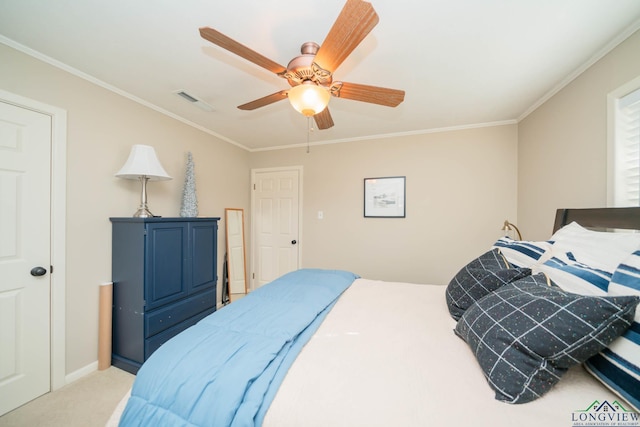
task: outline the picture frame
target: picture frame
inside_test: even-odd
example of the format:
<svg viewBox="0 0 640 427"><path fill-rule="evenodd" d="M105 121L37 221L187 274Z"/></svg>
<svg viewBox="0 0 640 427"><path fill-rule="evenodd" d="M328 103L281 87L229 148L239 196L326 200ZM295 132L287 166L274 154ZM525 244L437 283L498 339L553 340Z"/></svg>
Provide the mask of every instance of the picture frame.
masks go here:
<svg viewBox="0 0 640 427"><path fill-rule="evenodd" d="M406 218L406 176L396 176L392 177L364 178L364 218Z"/></svg>

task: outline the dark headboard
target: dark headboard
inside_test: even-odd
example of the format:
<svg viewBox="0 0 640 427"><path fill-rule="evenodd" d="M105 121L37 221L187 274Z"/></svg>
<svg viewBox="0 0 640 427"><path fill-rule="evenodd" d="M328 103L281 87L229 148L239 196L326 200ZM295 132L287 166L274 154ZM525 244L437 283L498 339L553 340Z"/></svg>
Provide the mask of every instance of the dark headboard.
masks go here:
<svg viewBox="0 0 640 427"><path fill-rule="evenodd" d="M635 229L640 230L640 207L626 207L622 208L599 208L577 209L557 209L553 231L557 231L561 227L574 221L583 226L589 228L602 228Z"/></svg>

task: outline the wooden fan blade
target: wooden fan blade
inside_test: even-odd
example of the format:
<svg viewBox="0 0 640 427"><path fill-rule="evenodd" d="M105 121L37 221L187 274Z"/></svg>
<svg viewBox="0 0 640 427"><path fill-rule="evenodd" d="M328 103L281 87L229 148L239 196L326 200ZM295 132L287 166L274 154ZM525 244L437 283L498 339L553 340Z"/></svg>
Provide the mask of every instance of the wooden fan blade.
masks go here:
<svg viewBox="0 0 640 427"><path fill-rule="evenodd" d="M333 121L330 113L328 107L322 111L314 116L315 121L318 127L318 129L322 130L327 129L334 126L334 122Z"/></svg>
<svg viewBox="0 0 640 427"><path fill-rule="evenodd" d="M286 71L285 67L269 59L247 47L214 29L207 27L203 27L199 29L201 37L251 62L276 74L280 74Z"/></svg>
<svg viewBox="0 0 640 427"><path fill-rule="evenodd" d="M261 98L255 100L237 107L242 110L253 110L276 102L287 98L287 91L283 90Z"/></svg>
<svg viewBox="0 0 640 427"><path fill-rule="evenodd" d="M348 0L326 37L315 57L314 62L320 67L333 73L338 67L378 23L379 19L371 3L361 0Z"/></svg>
<svg viewBox="0 0 640 427"><path fill-rule="evenodd" d="M333 84L331 92L335 96L341 98L377 104L384 106L395 107L404 101L405 92L401 90L351 83L343 82L339 82Z"/></svg>

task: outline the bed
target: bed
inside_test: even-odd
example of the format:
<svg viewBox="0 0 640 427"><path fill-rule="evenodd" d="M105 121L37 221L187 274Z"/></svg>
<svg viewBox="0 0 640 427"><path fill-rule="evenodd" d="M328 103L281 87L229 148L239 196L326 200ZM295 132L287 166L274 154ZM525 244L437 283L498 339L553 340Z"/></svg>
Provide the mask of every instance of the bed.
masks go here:
<svg viewBox="0 0 640 427"><path fill-rule="evenodd" d="M462 268L447 286L383 282L359 277L349 272L322 270L302 270L281 278L222 309L162 346L140 369L132 390L117 407L108 425L224 426L439 426L456 425L517 426L640 425L637 412L640 389L640 329L635 309L640 299L640 233L613 233L587 230L578 226L640 230L640 208L614 208L606 209L564 209L557 212L552 239L542 242L518 242L503 238ZM536 313L526 315L534 318L551 301L562 306L558 313L570 313L571 318L547 316L506 346L504 332L513 336L513 327L487 323L497 309L506 320L534 306ZM565 348L558 352L556 343L535 347L548 341L538 330L551 330ZM565 328L576 318L582 323L563 335L552 328ZM535 371L524 380L511 378L514 370L517 376L528 369ZM504 315L504 306L517 306L514 314ZM221 350L220 342L231 342L231 347ZM259 334L258 343L248 342Z"/></svg>

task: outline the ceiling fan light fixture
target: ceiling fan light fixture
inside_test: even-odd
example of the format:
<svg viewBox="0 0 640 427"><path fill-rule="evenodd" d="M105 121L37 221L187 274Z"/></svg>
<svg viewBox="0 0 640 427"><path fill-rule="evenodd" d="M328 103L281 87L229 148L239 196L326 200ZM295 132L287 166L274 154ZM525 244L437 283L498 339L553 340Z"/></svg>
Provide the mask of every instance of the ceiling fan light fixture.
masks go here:
<svg viewBox="0 0 640 427"><path fill-rule="evenodd" d="M327 106L331 96L328 90L310 81L306 81L301 84L293 87L288 92L288 98L292 106L303 115L307 117L313 116L323 111Z"/></svg>

